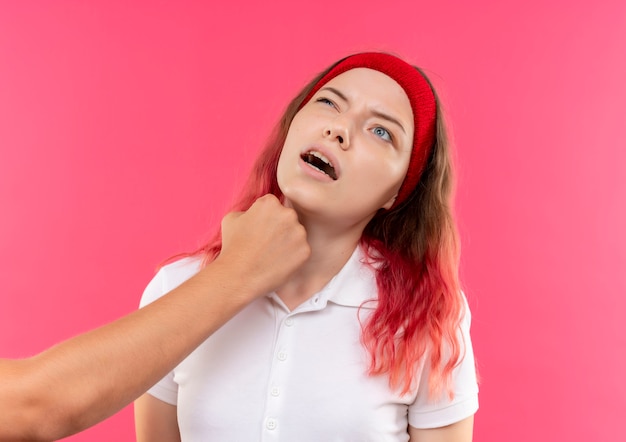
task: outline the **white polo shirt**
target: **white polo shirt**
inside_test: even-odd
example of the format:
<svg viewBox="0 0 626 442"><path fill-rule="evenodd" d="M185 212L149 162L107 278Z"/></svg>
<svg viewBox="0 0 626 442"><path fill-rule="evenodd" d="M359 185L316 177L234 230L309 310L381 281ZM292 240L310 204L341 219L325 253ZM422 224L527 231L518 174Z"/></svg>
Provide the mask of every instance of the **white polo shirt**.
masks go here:
<svg viewBox="0 0 626 442"><path fill-rule="evenodd" d="M408 441L407 424L423 429L444 426L471 416L478 409L477 386L472 349L469 335L470 315L468 309L462 325L466 356L454 372L453 381L455 396L451 402L447 396L428 402L426 371L419 381L419 388L410 394L400 395L389 388L387 376L367 376L369 357L360 340L361 328L357 314L365 321L375 305L370 302L359 309L363 302L377 297L375 274L361 262L364 253L358 247L343 269L318 293L291 312L275 293L255 300L217 331L149 392L154 397L176 406L181 437L184 442L227 441L285 441L289 442L352 441ZM162 268L146 288L140 305L148 304L176 287L199 271L201 262L199 258L185 258Z"/></svg>

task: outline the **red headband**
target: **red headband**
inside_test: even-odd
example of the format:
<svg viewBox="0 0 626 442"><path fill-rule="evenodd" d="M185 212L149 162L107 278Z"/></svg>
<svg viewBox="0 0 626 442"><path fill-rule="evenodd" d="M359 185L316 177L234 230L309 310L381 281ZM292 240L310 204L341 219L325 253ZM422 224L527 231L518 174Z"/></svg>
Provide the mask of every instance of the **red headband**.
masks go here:
<svg viewBox="0 0 626 442"><path fill-rule="evenodd" d="M400 188L392 209L396 207L405 200L417 185L424 169L434 143L436 120L436 104L434 94L428 82L417 69L404 61L390 54L371 52L373 53L360 53L348 57L339 62L325 75L318 82L309 93L301 105L305 105L322 86L335 77L349 70L357 68L369 68L380 72L392 78L401 86L409 98L414 118L414 132L413 147L406 176Z"/></svg>

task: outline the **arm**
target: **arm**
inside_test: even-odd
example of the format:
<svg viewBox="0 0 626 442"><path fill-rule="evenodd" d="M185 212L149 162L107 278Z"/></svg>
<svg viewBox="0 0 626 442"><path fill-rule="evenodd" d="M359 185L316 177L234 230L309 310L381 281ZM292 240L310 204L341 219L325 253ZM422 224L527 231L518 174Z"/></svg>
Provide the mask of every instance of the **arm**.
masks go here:
<svg viewBox="0 0 626 442"><path fill-rule="evenodd" d="M409 430L410 442L471 442L473 435L473 415L463 420L444 427L428 429L419 429L409 426Z"/></svg>
<svg viewBox="0 0 626 442"><path fill-rule="evenodd" d="M32 358L21 360L0 360L0 441L39 440L57 439L82 430L106 418L134 400L160 379L216 330L253 299L274 289L307 259L310 252L304 229L298 222L294 211L283 207L274 196L261 197L245 214L228 214L223 221L223 250L218 258L178 288L151 304L119 320L55 346Z"/></svg>
<svg viewBox="0 0 626 442"><path fill-rule="evenodd" d="M460 328L460 338L463 345L462 352L463 358L454 369L452 375L452 386L455 398L451 400L445 393L435 402L430 401L428 393L429 370L427 366L421 376L416 402L409 408L410 422L421 427L431 427L439 422L456 422L449 425L432 428L420 429L413 427L409 424L410 442L472 442L474 415L478 409L478 388L475 361L470 333L471 319L471 313L464 296L465 309Z"/></svg>
<svg viewBox="0 0 626 442"><path fill-rule="evenodd" d="M169 404L158 399L147 393L146 393L134 402L136 442L180 442L181 440L178 424L177 415L177 406Z"/></svg>

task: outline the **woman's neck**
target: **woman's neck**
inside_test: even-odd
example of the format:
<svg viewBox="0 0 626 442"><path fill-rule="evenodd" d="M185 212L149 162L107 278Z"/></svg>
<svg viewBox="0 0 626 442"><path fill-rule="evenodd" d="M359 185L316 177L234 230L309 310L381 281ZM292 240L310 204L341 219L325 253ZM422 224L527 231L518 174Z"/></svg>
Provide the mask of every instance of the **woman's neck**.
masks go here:
<svg viewBox="0 0 626 442"><path fill-rule="evenodd" d="M362 229L354 229L335 231L317 223L302 221L307 231L307 240L311 248L311 254L306 263L281 286L275 291L288 308L292 310L307 300L322 289L341 269L352 255L360 240Z"/></svg>

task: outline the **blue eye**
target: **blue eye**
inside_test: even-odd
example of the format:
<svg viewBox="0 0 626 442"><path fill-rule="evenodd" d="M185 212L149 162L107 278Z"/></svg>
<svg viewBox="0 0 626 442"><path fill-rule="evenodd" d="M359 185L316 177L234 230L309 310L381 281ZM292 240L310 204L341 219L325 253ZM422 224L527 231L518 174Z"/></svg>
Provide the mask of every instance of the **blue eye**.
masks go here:
<svg viewBox="0 0 626 442"><path fill-rule="evenodd" d="M379 126L374 128L373 127L372 131L375 135L386 141L392 141L392 139L391 135L388 130L382 127Z"/></svg>
<svg viewBox="0 0 626 442"><path fill-rule="evenodd" d="M318 102L323 103L330 106L334 107L335 105L332 101L324 97L321 97L315 100Z"/></svg>

